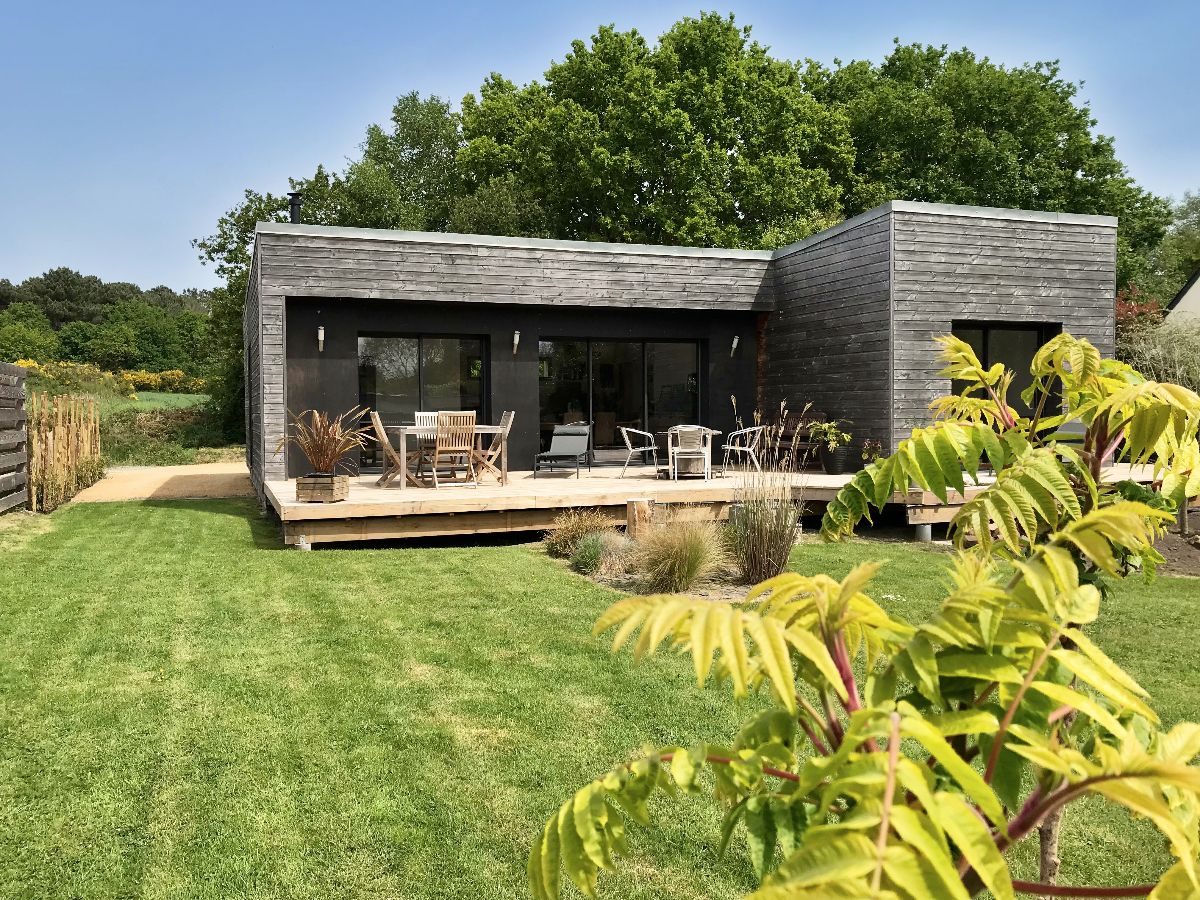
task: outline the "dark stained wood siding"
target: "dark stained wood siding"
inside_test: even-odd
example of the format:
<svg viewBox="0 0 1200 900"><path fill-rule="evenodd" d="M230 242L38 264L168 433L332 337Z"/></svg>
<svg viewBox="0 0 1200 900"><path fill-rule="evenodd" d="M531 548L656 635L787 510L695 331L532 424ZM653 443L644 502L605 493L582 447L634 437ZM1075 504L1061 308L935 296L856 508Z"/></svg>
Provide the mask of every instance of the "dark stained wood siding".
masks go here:
<svg viewBox="0 0 1200 900"><path fill-rule="evenodd" d="M850 420L856 442L869 437L886 442L890 439L891 383L889 284L891 263L890 244L890 214L884 209L867 215L826 237L801 242L793 252L782 251L775 262L776 311L770 315L767 333L766 387L768 415L785 399L794 412L810 401L814 410L828 417Z"/></svg>
<svg viewBox="0 0 1200 900"><path fill-rule="evenodd" d="M256 235L255 262L247 304L247 426L252 477L256 481L286 477L286 457L274 452L285 428L287 403L284 337L287 298L319 297L330 301L385 300L450 304L445 315L470 320L471 313L461 304L526 305L548 308L606 308L750 312L773 308L769 251L756 251L607 245L473 236L375 232L308 226L265 226Z"/></svg>
<svg viewBox="0 0 1200 900"><path fill-rule="evenodd" d="M894 214L893 334L894 348L894 440L905 438L913 427L929 422L928 403L949 391L949 381L936 377L940 368L933 337L950 332L955 321L1042 323L1061 326L1063 330L1092 341L1105 355L1113 353L1115 336L1115 220L1069 221L1042 221L995 212L991 215L959 215L921 212L898 205Z"/></svg>
<svg viewBox="0 0 1200 900"><path fill-rule="evenodd" d="M25 385L26 369L0 362L0 514L15 509L23 508L27 505L28 494L27 419L25 405Z"/></svg>

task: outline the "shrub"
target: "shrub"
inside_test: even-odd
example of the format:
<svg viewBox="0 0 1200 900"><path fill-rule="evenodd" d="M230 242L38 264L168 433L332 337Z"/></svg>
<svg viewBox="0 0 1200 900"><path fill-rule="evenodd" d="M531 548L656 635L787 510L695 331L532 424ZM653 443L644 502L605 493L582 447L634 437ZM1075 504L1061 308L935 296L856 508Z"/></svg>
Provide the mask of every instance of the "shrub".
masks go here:
<svg viewBox="0 0 1200 900"><path fill-rule="evenodd" d="M571 566L580 573L604 578L612 578L622 576L627 570L633 542L612 528L587 534L579 541L571 558Z"/></svg>
<svg viewBox="0 0 1200 900"><path fill-rule="evenodd" d="M207 383L202 379L189 377L182 370L168 370L161 372L151 372L143 370L121 370L120 379L133 390L139 390L169 393L180 393L195 394L204 392Z"/></svg>
<svg viewBox="0 0 1200 900"><path fill-rule="evenodd" d="M1194 391L1200 391L1200 321L1185 320L1178 323L1172 321L1126 328L1120 332L1118 340L1118 356L1147 377L1158 381L1180 384Z"/></svg>
<svg viewBox="0 0 1200 900"><path fill-rule="evenodd" d="M796 496L791 472L765 469L760 472L748 471L737 494L739 503L732 509L729 521L724 531L725 544L743 580L748 583L755 583L776 576L783 571L802 528L800 519L804 512L803 498Z"/></svg>
<svg viewBox="0 0 1200 900"><path fill-rule="evenodd" d="M30 374L29 391L44 391L52 395L59 395L67 393L85 393L102 397L106 395L126 397L134 397L134 389L122 379L91 364L60 361L50 361L42 363L28 359L17 360L16 364L27 369Z"/></svg>
<svg viewBox="0 0 1200 900"><path fill-rule="evenodd" d="M547 553L552 557L568 559L573 555L580 540L589 534L611 528L610 519L598 509L592 508L566 509L554 519L550 529L544 537L544 545Z"/></svg>
<svg viewBox="0 0 1200 900"><path fill-rule="evenodd" d="M715 522L676 520L652 527L638 542L633 554L633 564L650 591L662 593L677 593L687 590L697 583L725 569L729 563L719 529Z"/></svg>
<svg viewBox="0 0 1200 900"><path fill-rule="evenodd" d="M566 881L595 897L598 875L624 853L630 822L650 823L650 797L704 792L725 810L722 847L740 827L762 888L754 897L992 897L1011 900L1017 895L1196 897L1200 842L1200 723L1161 724L1144 691L1086 633L1120 580L1163 560L1153 547L1173 519L1174 506L1193 493L1200 396L1182 387L1155 383L1065 333L1037 351L1030 393L1062 389L1062 415L1022 417L1006 402L1014 373L984 368L965 342L944 336L942 378L965 384L960 394L934 402L938 418L858 473L826 507L821 535L836 541L913 483L943 500L970 480L981 489L959 509L949 528L956 549L944 574L945 600L932 618L911 623L892 616L869 596L877 563L863 563L842 578L786 573L754 590L739 604L660 596L624 598L602 615L594 631L616 630L614 651L629 645L640 659L663 647L692 657L698 682L728 681L736 698L760 688L774 704L719 744L690 743L686 736L615 767L566 800L537 838L529 858L529 890L539 900L557 900ZM1059 814L1083 798L1122 806L1158 827L1176 860L1154 885L1055 887ZM1042 849L1040 881L1014 881L1005 854L1036 833ZM1101 478L1113 461L1142 462L1155 456L1159 489ZM1083 426L1086 452L1065 452L1055 436L1066 422ZM994 481L977 476L985 458L995 466Z"/></svg>

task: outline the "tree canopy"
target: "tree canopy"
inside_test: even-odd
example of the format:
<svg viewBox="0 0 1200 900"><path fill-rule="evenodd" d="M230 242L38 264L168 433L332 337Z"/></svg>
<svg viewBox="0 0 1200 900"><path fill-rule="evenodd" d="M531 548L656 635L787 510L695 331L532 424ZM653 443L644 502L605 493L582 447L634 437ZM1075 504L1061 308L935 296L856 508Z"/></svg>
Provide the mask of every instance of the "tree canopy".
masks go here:
<svg viewBox="0 0 1200 900"><path fill-rule="evenodd" d="M359 157L338 174L321 166L310 176L289 178L290 188L305 193L304 221L321 224L485 233L558 238L760 248L782 246L888 200L899 199L1118 215L1118 285L1124 287L1165 268L1165 257L1150 261L1172 218L1170 204L1138 187L1116 155L1112 139L1099 133L1090 108L1053 60L1006 68L964 49L897 43L881 62L822 63L779 59L730 16L709 13L677 22L653 44L638 32L603 25L589 40L575 40L561 60L551 62L543 78L521 86L495 72L456 109L441 97L399 96L387 124L368 126ZM230 378L240 377L241 306L256 222L287 220L287 196L249 189L209 235L194 242L202 258L227 280L227 293L214 306L214 331L226 335Z"/></svg>

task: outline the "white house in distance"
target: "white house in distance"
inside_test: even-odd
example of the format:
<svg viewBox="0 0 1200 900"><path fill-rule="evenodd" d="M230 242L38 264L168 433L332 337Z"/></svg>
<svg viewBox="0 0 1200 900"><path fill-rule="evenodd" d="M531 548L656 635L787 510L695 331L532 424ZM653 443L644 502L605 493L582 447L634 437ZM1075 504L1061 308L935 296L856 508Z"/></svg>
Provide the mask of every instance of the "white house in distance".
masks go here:
<svg viewBox="0 0 1200 900"><path fill-rule="evenodd" d="M1184 319L1200 320L1200 269L1196 270L1188 280L1183 287L1167 306L1167 319L1173 322L1178 322Z"/></svg>

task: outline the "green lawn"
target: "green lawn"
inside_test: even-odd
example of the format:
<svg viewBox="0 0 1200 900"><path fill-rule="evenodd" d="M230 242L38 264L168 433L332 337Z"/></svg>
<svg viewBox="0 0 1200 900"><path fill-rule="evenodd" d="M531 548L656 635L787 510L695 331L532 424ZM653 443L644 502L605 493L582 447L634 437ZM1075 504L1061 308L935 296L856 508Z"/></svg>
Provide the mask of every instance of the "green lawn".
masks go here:
<svg viewBox="0 0 1200 900"><path fill-rule="evenodd" d="M685 659L657 658L636 668L589 636L591 622L617 596L575 575L531 546L285 552L249 502L70 505L50 517L0 521L0 897L315 897L510 898L522 896L524 854L545 817L577 786L648 743L725 739L757 704L734 704L723 689L697 690ZM1200 714L1193 655L1200 633L1194 613L1200 582L1163 579L1152 587L1132 586L1107 607L1095 635L1154 695L1167 721ZM660 836L634 835L635 857L607 885L615 898L733 897L753 886L744 856L716 860L717 818L706 804L689 800L659 807ZM1067 819L1065 881L1153 879L1166 859L1159 842L1124 817L1089 808ZM935 605L941 554L900 543L799 547L794 566L840 574L862 558L889 559L876 594L893 612L921 616Z"/></svg>

